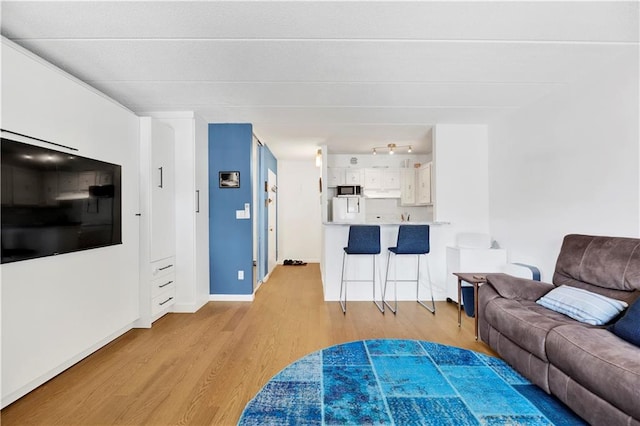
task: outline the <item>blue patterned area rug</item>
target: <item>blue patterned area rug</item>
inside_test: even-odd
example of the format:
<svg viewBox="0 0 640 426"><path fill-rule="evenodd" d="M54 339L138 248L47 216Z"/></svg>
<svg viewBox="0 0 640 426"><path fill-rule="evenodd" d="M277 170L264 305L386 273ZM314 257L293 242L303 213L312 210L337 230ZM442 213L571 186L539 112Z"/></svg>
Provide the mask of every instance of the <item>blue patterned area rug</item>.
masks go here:
<svg viewBox="0 0 640 426"><path fill-rule="evenodd" d="M370 424L407 425L411 424L432 425L579 425L586 424L558 400L548 395L516 372L502 360L468 350L424 341L381 339L360 341L333 346L306 356L288 366L269 381L247 405L239 421L239 425L353 425Z"/></svg>

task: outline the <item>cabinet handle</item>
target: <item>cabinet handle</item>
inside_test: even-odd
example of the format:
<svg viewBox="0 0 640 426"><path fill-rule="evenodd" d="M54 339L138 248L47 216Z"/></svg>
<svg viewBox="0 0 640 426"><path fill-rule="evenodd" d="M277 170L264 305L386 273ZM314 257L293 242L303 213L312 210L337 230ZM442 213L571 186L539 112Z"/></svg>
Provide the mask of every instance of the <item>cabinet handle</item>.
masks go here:
<svg viewBox="0 0 640 426"><path fill-rule="evenodd" d="M173 284L173 281L169 281L164 284L158 286L159 288L163 288L171 284L172 282Z"/></svg>
<svg viewBox="0 0 640 426"><path fill-rule="evenodd" d="M173 264L169 264L171 265L168 265L164 267L158 268L159 271L165 270L169 268L173 267Z"/></svg>
<svg viewBox="0 0 640 426"><path fill-rule="evenodd" d="M159 167L160 175L160 183L158 187L161 188L163 188L163 167Z"/></svg>
<svg viewBox="0 0 640 426"><path fill-rule="evenodd" d="M159 303L160 306L162 306L167 303L173 299L173 297L170 297L164 301Z"/></svg>
<svg viewBox="0 0 640 426"><path fill-rule="evenodd" d="M199 213L200 211L200 190L196 190L196 203L197 201L196 208L196 213Z"/></svg>

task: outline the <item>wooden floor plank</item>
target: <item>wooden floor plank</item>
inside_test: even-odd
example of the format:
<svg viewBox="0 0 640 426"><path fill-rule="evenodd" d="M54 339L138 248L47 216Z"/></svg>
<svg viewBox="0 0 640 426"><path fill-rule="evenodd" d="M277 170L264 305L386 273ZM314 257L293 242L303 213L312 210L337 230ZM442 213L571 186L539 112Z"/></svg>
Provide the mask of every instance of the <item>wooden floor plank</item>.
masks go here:
<svg viewBox="0 0 640 426"><path fill-rule="evenodd" d="M381 314L372 302L349 302L347 314L343 314L337 302L324 302L318 263L304 266L279 266L272 273L269 281L261 286L253 302L210 302L194 314L169 314L154 323L152 329L133 329L0 412L1 425L231 425L236 423L245 405L273 375L298 358L325 347L354 340L380 338L419 339L457 346L495 355L485 344L475 341L473 334L473 319L464 317L462 327L457 328L457 306L437 301L437 314L433 315L415 302L400 302L398 314Z"/></svg>

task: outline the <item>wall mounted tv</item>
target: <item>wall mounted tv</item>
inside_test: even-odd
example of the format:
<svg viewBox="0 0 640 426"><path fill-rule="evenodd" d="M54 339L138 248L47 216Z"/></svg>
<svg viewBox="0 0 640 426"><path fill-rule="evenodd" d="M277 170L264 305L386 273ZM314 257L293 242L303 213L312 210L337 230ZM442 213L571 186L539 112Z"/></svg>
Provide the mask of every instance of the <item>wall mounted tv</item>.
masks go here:
<svg viewBox="0 0 640 426"><path fill-rule="evenodd" d="M78 251L122 243L121 218L121 166L8 139L1 138L1 262L6 263Z"/></svg>

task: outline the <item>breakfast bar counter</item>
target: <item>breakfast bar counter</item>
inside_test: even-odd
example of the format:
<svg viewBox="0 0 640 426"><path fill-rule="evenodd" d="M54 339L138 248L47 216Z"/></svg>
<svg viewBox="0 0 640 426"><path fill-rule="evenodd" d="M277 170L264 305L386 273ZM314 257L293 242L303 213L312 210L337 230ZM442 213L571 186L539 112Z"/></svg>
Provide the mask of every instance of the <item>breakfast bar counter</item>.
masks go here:
<svg viewBox="0 0 640 426"><path fill-rule="evenodd" d="M323 245L321 267L325 301L338 301L339 299L344 249L347 245L350 225L380 225L380 234L381 252L376 257L376 274L375 278L376 292L376 298L380 301L380 291L384 286L388 255L388 247L396 246L399 225L430 225L430 232L432 236L443 223L426 222L362 223L348 223L326 222L323 226ZM393 278L400 280L415 279L417 268L417 256L398 256L396 264L389 269L389 287L387 293L387 298L393 298ZM372 270L372 256L350 256L345 278L349 280L371 280ZM348 301L372 301L372 287L371 282L348 282ZM416 290L415 285L408 283L398 283L398 300L416 300ZM429 262L429 255L420 257L420 271L421 297L430 293L427 284L426 266L425 262Z"/></svg>

